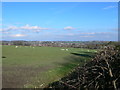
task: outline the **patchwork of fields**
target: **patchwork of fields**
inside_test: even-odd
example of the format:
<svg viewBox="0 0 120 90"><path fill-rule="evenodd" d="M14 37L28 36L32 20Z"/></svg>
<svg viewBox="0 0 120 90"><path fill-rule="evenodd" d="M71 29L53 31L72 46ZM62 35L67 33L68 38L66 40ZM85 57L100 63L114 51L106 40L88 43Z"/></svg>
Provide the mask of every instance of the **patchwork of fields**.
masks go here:
<svg viewBox="0 0 120 90"><path fill-rule="evenodd" d="M54 47L39 47L21 46L17 46L19 47L13 46L3 46L2 49L3 49L2 54L2 63L3 67L2 68L3 70L2 75L3 73L2 79L3 77L3 88L35 88L39 87L39 88L43 87L52 82L58 80L62 77L66 75L74 68L79 64L83 65L86 61L89 61L96 52L96 50L92 50L76 48L72 48Z"/></svg>

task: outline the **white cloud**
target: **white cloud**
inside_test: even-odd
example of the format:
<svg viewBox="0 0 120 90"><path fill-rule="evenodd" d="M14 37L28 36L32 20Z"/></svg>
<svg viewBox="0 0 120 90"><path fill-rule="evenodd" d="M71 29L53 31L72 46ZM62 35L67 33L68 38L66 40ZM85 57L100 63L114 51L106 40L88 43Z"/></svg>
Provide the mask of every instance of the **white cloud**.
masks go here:
<svg viewBox="0 0 120 90"><path fill-rule="evenodd" d="M85 37L89 38L90 37L95 37L93 36L79 36L81 37Z"/></svg>
<svg viewBox="0 0 120 90"><path fill-rule="evenodd" d="M0 20L1 23L3 21L1 17Z"/></svg>
<svg viewBox="0 0 120 90"><path fill-rule="evenodd" d="M102 8L104 9L107 10L105 9L117 8L117 6L109 6Z"/></svg>
<svg viewBox="0 0 120 90"><path fill-rule="evenodd" d="M10 36L14 37L23 37L27 35L24 34L17 34L13 35Z"/></svg>
<svg viewBox="0 0 120 90"><path fill-rule="evenodd" d="M77 35L73 33L68 33L63 35L72 36Z"/></svg>
<svg viewBox="0 0 120 90"><path fill-rule="evenodd" d="M79 33L82 34L89 35L93 35L97 33L91 32L87 33Z"/></svg>
<svg viewBox="0 0 120 90"><path fill-rule="evenodd" d="M37 26L31 26L28 24L24 25L26 26L19 27L22 29L35 30L45 30L49 28L44 28Z"/></svg>
<svg viewBox="0 0 120 90"><path fill-rule="evenodd" d="M29 24L25 24L27 25L19 27L15 26L11 26L7 28L2 29L2 31L13 30L30 30L37 31L40 30L38 31L43 30L48 30L50 28L44 28L37 26L30 26Z"/></svg>
<svg viewBox="0 0 120 90"><path fill-rule="evenodd" d="M5 29L0 28L0 34L3 33L1 34L6 34L10 33L10 32L3 30Z"/></svg>
<svg viewBox="0 0 120 90"><path fill-rule="evenodd" d="M73 30L76 29L70 26L68 26L63 28L65 29L63 30Z"/></svg>
<svg viewBox="0 0 120 90"><path fill-rule="evenodd" d="M82 33L68 33L63 35L65 36L78 37L88 38L93 37L102 37L111 36L116 33L108 32L84 32Z"/></svg>
<svg viewBox="0 0 120 90"><path fill-rule="evenodd" d="M117 31L118 31L118 28L113 28L110 30Z"/></svg>
<svg viewBox="0 0 120 90"><path fill-rule="evenodd" d="M2 28L0 28L0 33L2 30Z"/></svg>
<svg viewBox="0 0 120 90"><path fill-rule="evenodd" d="M3 29L3 31L10 30L15 30L20 28L15 26L10 26L10 27Z"/></svg>
<svg viewBox="0 0 120 90"><path fill-rule="evenodd" d="M72 37L81 37L86 38L93 37L98 33L90 32L88 33L70 33L62 34L62 36L66 36L69 37L67 36Z"/></svg>

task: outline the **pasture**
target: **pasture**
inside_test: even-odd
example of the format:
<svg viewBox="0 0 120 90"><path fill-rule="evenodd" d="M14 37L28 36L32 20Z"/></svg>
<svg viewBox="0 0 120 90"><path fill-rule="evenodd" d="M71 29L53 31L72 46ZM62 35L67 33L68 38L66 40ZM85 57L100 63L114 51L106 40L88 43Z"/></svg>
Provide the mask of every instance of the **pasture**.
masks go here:
<svg viewBox="0 0 120 90"><path fill-rule="evenodd" d="M54 47L46 47L20 46L2 46L2 57L5 57L3 58L2 59L2 68L3 72L2 73L3 83L3 88L40 88L44 87L48 84L54 81L56 81L68 74L69 74L69 72L79 64L82 65L93 57L96 52L96 50L92 50L76 48L72 48Z"/></svg>

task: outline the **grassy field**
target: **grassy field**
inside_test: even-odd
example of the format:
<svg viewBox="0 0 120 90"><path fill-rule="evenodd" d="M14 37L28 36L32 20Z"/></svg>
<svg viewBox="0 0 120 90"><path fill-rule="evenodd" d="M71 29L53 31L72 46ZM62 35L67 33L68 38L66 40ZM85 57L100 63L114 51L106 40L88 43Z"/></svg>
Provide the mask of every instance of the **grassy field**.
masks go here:
<svg viewBox="0 0 120 90"><path fill-rule="evenodd" d="M86 62L84 61L89 61L96 52L96 50L92 50L76 48L71 48L53 47L39 47L21 46L15 48L15 46L3 46L2 49L3 49L2 54L3 76L3 88L33 88L37 87L39 88L44 87L48 84L54 81L58 80L62 77L66 75L74 68L79 64L83 65ZM60 50L63 49L68 49L68 51L64 50Z"/></svg>

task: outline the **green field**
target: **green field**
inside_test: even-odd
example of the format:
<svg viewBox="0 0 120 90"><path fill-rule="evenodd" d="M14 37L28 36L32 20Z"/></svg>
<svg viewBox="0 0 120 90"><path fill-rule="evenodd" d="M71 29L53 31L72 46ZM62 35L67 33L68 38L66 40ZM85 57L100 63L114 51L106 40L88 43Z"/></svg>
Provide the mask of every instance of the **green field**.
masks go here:
<svg viewBox="0 0 120 90"><path fill-rule="evenodd" d="M2 54L2 58L3 72L3 89L4 87L13 88L39 88L44 87L48 84L54 81L58 80L62 77L63 77L73 70L78 64L82 65L86 62L84 61L89 61L96 52L96 50L92 50L76 48L72 48L54 47L39 47L21 46L15 48L15 46L3 46L2 49L3 49ZM68 51L64 50L60 50L63 49L68 49Z"/></svg>

